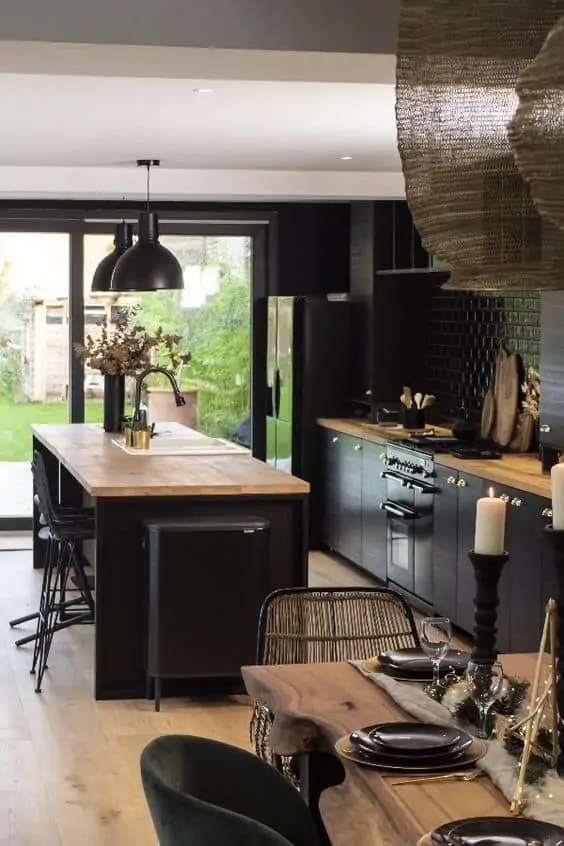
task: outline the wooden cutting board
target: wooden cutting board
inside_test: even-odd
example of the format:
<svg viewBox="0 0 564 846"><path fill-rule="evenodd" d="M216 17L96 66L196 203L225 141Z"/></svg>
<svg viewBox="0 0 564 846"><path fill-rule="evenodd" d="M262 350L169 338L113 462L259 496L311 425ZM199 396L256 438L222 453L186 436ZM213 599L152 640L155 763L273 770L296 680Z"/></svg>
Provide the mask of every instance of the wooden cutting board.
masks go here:
<svg viewBox="0 0 564 846"><path fill-rule="evenodd" d="M501 446L507 446L511 441L515 429L519 398L519 378L520 368L518 355L509 354L506 350L501 350L496 363L495 385L494 389L495 407L495 421L492 436L494 441Z"/></svg>

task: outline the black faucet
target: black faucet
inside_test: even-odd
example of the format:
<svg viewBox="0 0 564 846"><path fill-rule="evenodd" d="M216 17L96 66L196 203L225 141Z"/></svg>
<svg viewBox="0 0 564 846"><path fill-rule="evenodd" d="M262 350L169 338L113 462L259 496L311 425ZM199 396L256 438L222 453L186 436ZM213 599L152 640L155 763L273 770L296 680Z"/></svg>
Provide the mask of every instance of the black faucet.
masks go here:
<svg viewBox="0 0 564 846"><path fill-rule="evenodd" d="M141 416L140 410L141 400L141 391L143 382L148 375L153 372L161 373L167 377L173 389L176 405L179 407L185 405L185 400L173 375L170 371L160 366L149 366L139 374L136 380L135 401L133 417L133 427L139 424Z"/></svg>

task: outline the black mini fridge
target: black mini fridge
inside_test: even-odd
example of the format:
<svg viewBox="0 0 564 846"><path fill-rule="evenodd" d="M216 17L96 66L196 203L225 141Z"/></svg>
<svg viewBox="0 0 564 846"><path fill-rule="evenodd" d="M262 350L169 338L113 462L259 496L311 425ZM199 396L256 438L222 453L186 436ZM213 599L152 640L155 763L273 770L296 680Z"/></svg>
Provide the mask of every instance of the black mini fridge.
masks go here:
<svg viewBox="0 0 564 846"><path fill-rule="evenodd" d="M154 681L156 711L160 708L162 679L233 680L235 691L240 687L240 666L255 663L257 629L261 605L269 592L268 569L270 533L269 522L249 516L147 520L144 525L145 531L147 602L147 664L148 695ZM205 683L200 690L205 693Z"/></svg>

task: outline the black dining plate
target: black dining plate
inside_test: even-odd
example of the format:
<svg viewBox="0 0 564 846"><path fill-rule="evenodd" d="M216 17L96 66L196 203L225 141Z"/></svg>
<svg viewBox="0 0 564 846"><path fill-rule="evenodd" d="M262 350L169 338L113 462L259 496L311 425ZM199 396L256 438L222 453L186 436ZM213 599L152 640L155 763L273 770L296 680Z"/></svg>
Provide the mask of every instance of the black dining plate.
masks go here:
<svg viewBox="0 0 564 846"><path fill-rule="evenodd" d="M428 766L439 765L457 760L464 754L473 742L473 738L464 732L447 729L448 733L452 731L457 738L453 745L447 748L424 749L417 745L417 737L413 736L412 741L406 733L406 744L413 743L398 748L382 746L376 749L364 745L360 742L356 741L353 735L349 736L350 746L363 758L380 765L395 765L407 767L424 765ZM369 734L374 738L381 726L368 726L361 730ZM398 725L421 728L421 724L411 724L407 723ZM431 729L442 729L438 726L430 726ZM398 739L403 742L404 738L398 735ZM376 734L373 733L376 728Z"/></svg>
<svg viewBox="0 0 564 846"><path fill-rule="evenodd" d="M457 728L446 726L416 722L397 722L393 723L377 724L362 729L381 747L381 752L407 754L444 754L451 751L471 736Z"/></svg>
<svg viewBox="0 0 564 846"><path fill-rule="evenodd" d="M526 818L502 817L481 817L446 823L438 828L431 834L430 840L433 846L443 846L443 842L435 835L455 835L463 840L469 846L477 846L481 844L489 846L529 846L533 841L545 846L564 846L564 829L542 821Z"/></svg>
<svg viewBox="0 0 564 846"><path fill-rule="evenodd" d="M338 740L335 744L336 751L341 757L358 764L384 770L400 770L406 772L424 772L445 771L469 767L485 755L487 747L483 741L473 738L470 746L459 755L447 756L439 761L436 756L414 756L407 758L400 756L387 756L384 761L380 756L363 754L358 747L353 747L350 742L350 736L346 735Z"/></svg>

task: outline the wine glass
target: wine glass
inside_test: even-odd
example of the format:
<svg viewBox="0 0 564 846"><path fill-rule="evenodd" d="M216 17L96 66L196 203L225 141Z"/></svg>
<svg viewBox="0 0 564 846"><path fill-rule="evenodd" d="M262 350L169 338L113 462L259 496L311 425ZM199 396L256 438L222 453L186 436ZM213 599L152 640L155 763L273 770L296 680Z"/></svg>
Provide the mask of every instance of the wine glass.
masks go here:
<svg viewBox="0 0 564 846"><path fill-rule="evenodd" d="M488 712L502 691L503 683L503 671L501 665L493 660L485 659L469 660L466 672L466 677L469 693L479 712L480 722L478 737L485 739L488 737L487 722Z"/></svg>
<svg viewBox="0 0 564 846"><path fill-rule="evenodd" d="M428 692L435 691L439 683L439 675L440 663L449 650L452 637L451 624L450 619L445 617L429 617L421 619L420 626L420 641L422 649L431 660L433 665L433 677L431 685L427 689Z"/></svg>

